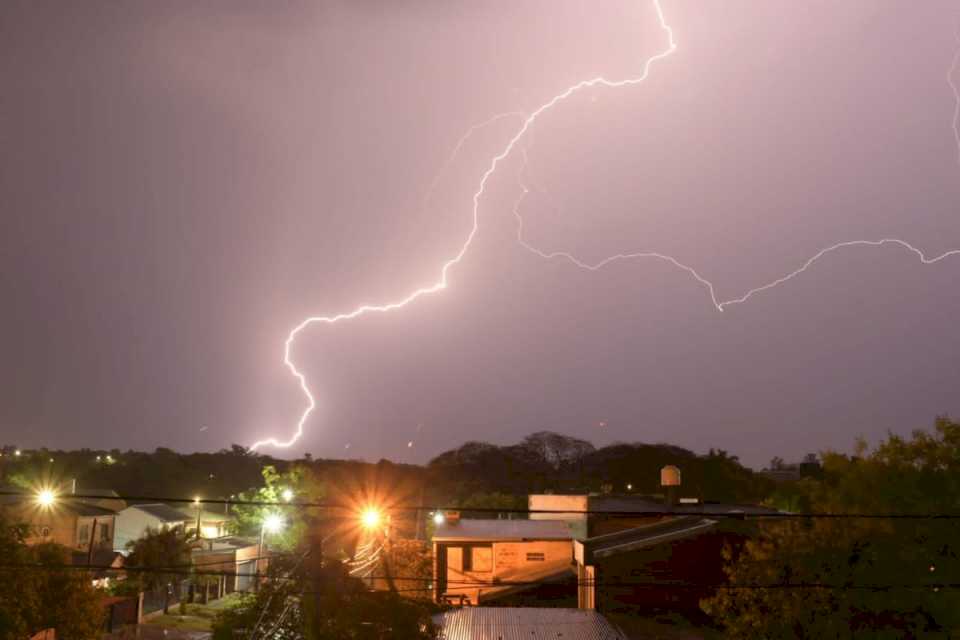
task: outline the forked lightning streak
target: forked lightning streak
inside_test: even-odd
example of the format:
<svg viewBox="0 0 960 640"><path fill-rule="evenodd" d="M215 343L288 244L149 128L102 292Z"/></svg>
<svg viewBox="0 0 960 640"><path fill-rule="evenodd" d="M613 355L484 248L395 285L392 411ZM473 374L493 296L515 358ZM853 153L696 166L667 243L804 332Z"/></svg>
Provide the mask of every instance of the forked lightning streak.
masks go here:
<svg viewBox="0 0 960 640"><path fill-rule="evenodd" d="M564 100L585 89L597 87L616 88L640 84L648 77L652 64L667 57L677 49L672 28L666 23L660 0L653 0L660 29L667 35L668 47L645 61L639 76L617 81L600 77L584 80L567 88L525 116L520 126L499 154L492 158L472 197L472 226L458 252L441 266L438 280L432 284L422 287L393 302L361 305L350 311L333 315L308 317L292 329L285 340L283 362L297 380L308 401L291 437L283 441L273 437L257 441L251 447L251 451L267 445L283 448L290 447L302 436L305 423L316 408L316 400L309 388L305 375L293 363L291 350L300 333L314 324L332 324L372 313L383 313L399 309L422 297L441 291L447 287L449 270L461 261L468 251L479 228L479 205L489 180L503 161L510 156L538 118ZM546 259L563 259L580 268L595 271L617 261L650 258L667 262L688 274L707 289L714 307L721 312L727 307L745 302L754 295L773 288L798 276L827 254L847 247L896 245L915 253L923 264L933 264L951 255L960 255L960 249L951 250L935 257L928 257L919 249L901 239L852 240L835 244L821 250L795 270L767 284L751 289L740 297L722 301L718 299L713 284L691 267L668 255L652 251L618 254L590 264L567 252L544 252L526 242L523 236L523 222L519 208L528 191L521 178L521 195L512 210L518 221L518 240L524 248ZM953 120L953 127L960 163L960 132L957 127L960 116L960 95L952 78L960 57L959 49L946 77L957 102ZM497 115L469 129L460 140L441 171L449 164L469 137L477 130L508 116L525 114L510 112ZM425 200L431 195L439 179L439 175L426 191Z"/></svg>

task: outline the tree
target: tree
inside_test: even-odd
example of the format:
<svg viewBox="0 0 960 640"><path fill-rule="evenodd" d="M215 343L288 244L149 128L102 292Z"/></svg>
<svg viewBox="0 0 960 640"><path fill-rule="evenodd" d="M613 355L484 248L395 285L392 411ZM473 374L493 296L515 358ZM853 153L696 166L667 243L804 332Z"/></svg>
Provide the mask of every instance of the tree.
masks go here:
<svg viewBox="0 0 960 640"><path fill-rule="evenodd" d="M930 519L827 519L779 521L768 525L758 538L747 543L739 556L728 552L726 572L734 589L721 589L701 607L726 627L730 637L792 637L805 638L838 637L859 633L877 637L945 637L960 627L960 594L954 589L941 589L938 584L952 581L950 576L960 575L960 563L954 521ZM861 441L854 456L824 453L822 480L807 478L799 484L812 511L828 513L911 514L955 513L960 505L960 424L938 417L933 432L915 431L909 439L891 435L872 452ZM777 588L753 588L760 584Z"/></svg>
<svg viewBox="0 0 960 640"><path fill-rule="evenodd" d="M271 564L267 578L258 593L244 596L236 606L219 613L214 622L214 640L231 640L239 635L252 635L255 628L257 637L284 638L308 638L312 640L428 640L436 635L430 618L435 609L432 604L402 598L397 592L372 592L359 580L351 578L340 563L329 561L318 576L309 575L302 557L290 556ZM315 606L319 606L323 616L315 616ZM315 624L317 617L320 621L319 627Z"/></svg>
<svg viewBox="0 0 960 640"><path fill-rule="evenodd" d="M267 465L262 468L263 487L249 490L237 495L240 502L282 503L295 500L321 501L326 493L324 484L318 481L302 467L295 467L282 474L272 465ZM311 509L269 506L236 504L232 508L237 521L237 527L241 535L259 536L264 522L270 517L281 517L284 522L283 529L270 535L270 544L277 548L287 550L295 548L302 536L305 529L305 517L311 513Z"/></svg>
<svg viewBox="0 0 960 640"><path fill-rule="evenodd" d="M104 617L100 593L93 587L91 579L87 572L70 568L70 551L51 542L28 547L25 543L26 528L0 520L0 556L6 566L0 567L0 638L25 638L43 629L55 628L59 637L81 640L100 639Z"/></svg>
<svg viewBox="0 0 960 640"><path fill-rule="evenodd" d="M595 451L595 447L588 441L560 434L550 431L541 431L528 435L519 445L536 459L556 469L575 465L583 459L586 455Z"/></svg>
<svg viewBox="0 0 960 640"><path fill-rule="evenodd" d="M135 587L140 590L149 591L165 588L168 584L181 581L191 569L191 550L188 534L179 527L165 530L148 530L144 536L128 543L129 555L126 561L126 566L148 569L142 572L132 572L128 581L130 587Z"/></svg>

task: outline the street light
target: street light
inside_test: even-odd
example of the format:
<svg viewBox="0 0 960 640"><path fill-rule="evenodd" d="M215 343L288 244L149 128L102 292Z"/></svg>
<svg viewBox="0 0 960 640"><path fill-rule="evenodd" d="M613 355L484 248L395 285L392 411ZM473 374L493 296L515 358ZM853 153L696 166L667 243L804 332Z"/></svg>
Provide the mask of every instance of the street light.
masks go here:
<svg viewBox="0 0 960 640"><path fill-rule="evenodd" d="M371 507L367 507L361 514L361 523L364 528L371 531L379 527L383 519L381 513L378 509Z"/></svg>
<svg viewBox="0 0 960 640"><path fill-rule="evenodd" d="M196 540L200 540L201 534L201 505L199 496L195 496L193 503L196 509Z"/></svg>
<svg viewBox="0 0 960 640"><path fill-rule="evenodd" d="M265 516L261 525L257 557L255 563L257 578L255 583L255 588L259 591L259 578L261 563L263 556L265 534L268 533L274 534L279 532L283 529L285 524L282 516L276 513L272 513Z"/></svg>
<svg viewBox="0 0 960 640"><path fill-rule="evenodd" d="M262 530L272 534L280 532L284 526L284 522L283 517L275 513L273 513L266 516L262 525Z"/></svg>
<svg viewBox="0 0 960 640"><path fill-rule="evenodd" d="M50 489L42 489L37 493L36 500L38 505L45 508L52 507L56 500L56 494Z"/></svg>
<svg viewBox="0 0 960 640"><path fill-rule="evenodd" d="M294 492L289 488L287 488L282 491L282 497L284 501L289 502L294 498Z"/></svg>
<svg viewBox="0 0 960 640"><path fill-rule="evenodd" d="M442 525L445 521L445 515L441 512L436 512L433 517L433 522L437 525Z"/></svg>

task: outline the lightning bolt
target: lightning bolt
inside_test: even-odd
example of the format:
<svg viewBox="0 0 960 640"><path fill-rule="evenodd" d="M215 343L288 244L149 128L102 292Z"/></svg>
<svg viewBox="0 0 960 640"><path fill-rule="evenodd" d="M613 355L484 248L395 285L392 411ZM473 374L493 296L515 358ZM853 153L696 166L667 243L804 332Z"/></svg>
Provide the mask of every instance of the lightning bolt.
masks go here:
<svg viewBox="0 0 960 640"><path fill-rule="evenodd" d="M589 271L598 271L614 262L641 259L652 259L664 261L689 274L707 290L713 305L718 311L723 312L727 307L743 303L756 294L776 287L794 278L808 270L813 264L828 254L842 249L859 246L876 247L887 245L899 246L917 255L922 264L932 264L953 255L960 255L960 249L949 250L935 257L929 257L918 248L903 240L895 238L886 238L875 240L854 240L836 243L819 251L807 260L798 268L768 283L749 290L741 296L722 301L718 299L713 283L701 275L692 267L681 262L672 256L654 251L643 251L615 254L592 263L581 260L571 253L564 251L546 252L527 242L523 235L523 220L520 210L523 201L532 189L523 181L523 174L528 164L527 150L521 149L523 161L518 177L521 194L514 204L513 213L517 220L517 241L523 248L546 260L558 259L563 260L581 269Z"/></svg>
<svg viewBox="0 0 960 640"><path fill-rule="evenodd" d="M523 235L523 219L518 209L530 189L522 182L522 172L527 163L526 150L518 146L535 122L544 114L576 93L595 87L618 88L636 85L645 82L654 63L670 56L677 48L672 28L666 22L660 0L653 0L659 27L667 35L668 47L646 60L639 75L621 80L613 81L600 76L578 82L557 94L528 114L513 112L499 114L470 128L460 140L442 169L442 173L472 134L494 122L512 115L524 117L521 125L499 153L491 159L472 197L472 221L471 228L456 254L441 266L439 277L434 283L417 289L397 300L381 304L363 304L350 311L333 315L308 317L290 331L284 343L284 364L296 379L308 402L296 425L293 435L286 441L271 437L253 443L249 449L254 450L267 445L282 448L290 447L302 436L305 424L316 407L316 400L309 388L306 377L296 366L292 359L292 349L297 337L306 329L317 324L332 324L375 313L384 313L400 309L423 297L442 291L448 286L448 274L466 255L479 229L479 206L489 181L503 161L519 148L523 156L520 181L521 193L512 210L518 221L517 239L524 248L545 259L562 259L582 269L597 271L614 262L646 258L664 261L687 273L708 291L714 307L721 312L728 306L743 303L754 295L783 284L804 272L825 255L841 249L856 246L896 245L915 253L923 264L932 264L952 255L960 255L960 249L952 250L931 258L906 241L890 238L841 242L821 250L795 270L767 284L751 289L738 298L722 301L718 299L714 285L690 266L669 255L651 251L617 254L594 263L582 261L569 252L544 252L525 241ZM958 146L958 162L960 162L960 131L957 124L960 119L960 95L951 78L960 58L958 50L947 78L957 100L953 126ZM426 200L436 187L439 175L427 190Z"/></svg>

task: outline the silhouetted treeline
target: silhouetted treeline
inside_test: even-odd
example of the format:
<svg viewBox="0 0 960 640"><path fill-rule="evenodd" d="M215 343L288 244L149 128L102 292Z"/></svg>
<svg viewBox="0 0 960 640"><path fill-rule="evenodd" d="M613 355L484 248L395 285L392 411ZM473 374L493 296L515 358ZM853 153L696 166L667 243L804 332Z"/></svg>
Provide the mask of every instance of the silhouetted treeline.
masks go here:
<svg viewBox="0 0 960 640"><path fill-rule="evenodd" d="M501 446L480 442L470 442L434 458L427 466L435 483L448 486L457 500L478 493L524 494L546 492L603 492L651 494L660 493L660 469L667 464L677 465L682 471L682 494L711 501L740 502L760 501L770 493L772 486L769 481L740 464L739 459L723 450L711 450L703 456L683 448L667 444L621 443L597 449L590 442L550 432L538 432L513 445Z"/></svg>
<svg viewBox="0 0 960 640"><path fill-rule="evenodd" d="M424 466L393 463L384 459L376 464L353 460L312 459L284 460L250 452L239 445L213 453L181 454L162 447L153 452L80 450L76 451L33 450L14 457L14 448L6 447L0 460L0 483L28 486L57 485L76 479L79 489L112 489L123 495L189 498L196 496L218 500L263 485L262 467L272 465L282 474L297 465L330 489L326 495L366 495L375 499L401 500L406 504L454 504L468 503L503 502L506 497L549 491L558 492L607 491L658 494L660 467L671 463L683 470L683 494L708 500L734 502L759 501L771 493L771 483L740 464L737 458L720 449L703 455L668 444L617 444L597 449L587 441L550 432L538 432L513 445L501 446L473 441L439 455Z"/></svg>

